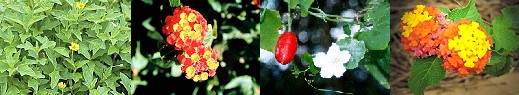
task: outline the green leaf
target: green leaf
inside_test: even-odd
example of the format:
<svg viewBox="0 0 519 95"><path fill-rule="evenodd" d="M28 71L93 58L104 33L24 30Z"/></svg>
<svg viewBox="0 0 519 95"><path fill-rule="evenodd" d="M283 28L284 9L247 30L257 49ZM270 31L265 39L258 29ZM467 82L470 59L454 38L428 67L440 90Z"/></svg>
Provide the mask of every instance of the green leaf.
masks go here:
<svg viewBox="0 0 519 95"><path fill-rule="evenodd" d="M308 10L314 1L315 0L298 0L301 8L301 16L304 17L308 16Z"/></svg>
<svg viewBox="0 0 519 95"><path fill-rule="evenodd" d="M100 39L95 39L88 42L90 43L89 46L91 47L88 47L92 50L93 54L97 54L95 53L100 49L105 49L106 47L104 41L103 41Z"/></svg>
<svg viewBox="0 0 519 95"><path fill-rule="evenodd" d="M288 4L289 4L289 8L292 9L296 8L296 6L297 6L299 2L298 1L300 0L295 1L297 0L282 0L285 2Z"/></svg>
<svg viewBox="0 0 519 95"><path fill-rule="evenodd" d="M390 32L387 30L390 30L390 26L389 24L390 22L389 5L387 2L384 2L374 5L373 9L367 11L366 14L365 20L372 23L374 27L370 30L361 33L359 37L359 39L365 42L366 46L369 50L385 50L388 46L390 39Z"/></svg>
<svg viewBox="0 0 519 95"><path fill-rule="evenodd" d="M55 50L53 51L55 51L60 54L66 57L69 57L69 49L62 47L57 47L53 49Z"/></svg>
<svg viewBox="0 0 519 95"><path fill-rule="evenodd" d="M507 58L506 56L500 55L497 53L493 52L490 60L486 67L485 67L483 72L489 74L490 74L494 76L500 76L506 73L507 72L509 72L511 68L510 64L511 64L513 60L509 60L512 58Z"/></svg>
<svg viewBox="0 0 519 95"><path fill-rule="evenodd" d="M34 76L32 77L36 76L35 72L29 67L27 66L29 65L22 65L18 67L17 70L20 74L21 76L25 75Z"/></svg>
<svg viewBox="0 0 519 95"><path fill-rule="evenodd" d="M344 24L343 27L344 33L348 35L351 35L350 25L346 23L342 23ZM356 31L354 32L359 32L357 31Z"/></svg>
<svg viewBox="0 0 519 95"><path fill-rule="evenodd" d="M78 51L79 54L81 54L88 59L91 59L91 56L89 52L90 48L89 50L88 45L86 42L82 42L81 44L80 42L80 49Z"/></svg>
<svg viewBox="0 0 519 95"><path fill-rule="evenodd" d="M364 65L366 69L370 72L377 81L379 81L379 83L387 89L390 89L389 76L390 75L386 75L380 70L382 69L378 68L376 64L371 63L367 63Z"/></svg>
<svg viewBox="0 0 519 95"><path fill-rule="evenodd" d="M443 7L439 7L439 10L444 13L450 13L450 9Z"/></svg>
<svg viewBox="0 0 519 95"><path fill-rule="evenodd" d="M38 87L39 83L36 79L30 79L28 82L28 86L32 88L33 88L34 91L38 91Z"/></svg>
<svg viewBox="0 0 519 95"><path fill-rule="evenodd" d="M87 6L82 10L98 10L103 9L103 10L107 9L103 6L99 6L94 4Z"/></svg>
<svg viewBox="0 0 519 95"><path fill-rule="evenodd" d="M454 9L448 13L447 18L448 19L453 20L451 21L456 21L456 22L462 19L463 18L465 18L470 21L474 21L479 23L487 32L491 31L489 26L484 23L482 18L477 10L477 9L473 0L470 0L466 7L458 8Z"/></svg>
<svg viewBox="0 0 519 95"><path fill-rule="evenodd" d="M515 20L519 20L519 19L516 18L519 16L519 12L515 11L519 9L518 7L507 7L503 9L502 8L503 15L501 16L497 16L492 22L492 23L494 27L492 27L493 33L491 36L495 45L495 50L499 51L502 49L504 50L503 54L508 54L509 52L517 50L517 49L519 45L519 38L516 34L515 32L519 30L519 27L516 27L519 25L519 21L513 21Z"/></svg>
<svg viewBox="0 0 519 95"><path fill-rule="evenodd" d="M351 57L347 63L343 65L347 68L345 69L353 69L357 67L358 67L358 62L364 58L364 54L366 53L366 49L365 44L363 41L359 41L354 39L348 38L344 38L346 39L339 40L337 43L338 47L339 45L340 50L346 50L350 52Z"/></svg>
<svg viewBox="0 0 519 95"><path fill-rule="evenodd" d="M17 45L16 48L22 48L26 50L26 51L29 50L34 50L34 46L29 42L25 42L24 44Z"/></svg>
<svg viewBox="0 0 519 95"><path fill-rule="evenodd" d="M181 4L180 0L167 0L170 2L170 6L174 8L177 7L182 6L182 2ZM150 3L150 5L151 5L151 4Z"/></svg>
<svg viewBox="0 0 519 95"><path fill-rule="evenodd" d="M313 61L314 60L312 59L316 57L311 55L307 52L305 52L302 56L301 54L302 58L303 61L308 63L308 67L310 70L312 74L317 74L320 70L320 68L318 68L314 65ZM295 66L294 68L296 68Z"/></svg>
<svg viewBox="0 0 519 95"><path fill-rule="evenodd" d="M59 74L59 71L56 70L49 74L50 78L51 76L51 84L50 84L52 89L54 89L57 85L60 78L61 78Z"/></svg>
<svg viewBox="0 0 519 95"><path fill-rule="evenodd" d="M435 57L428 57L430 58L422 59L417 59L414 63L411 68L411 74L408 82L410 90L416 95L423 95L426 87L435 85L441 81L445 76L446 72L441 65L443 64L442 60Z"/></svg>
<svg viewBox="0 0 519 95"><path fill-rule="evenodd" d="M127 89L125 90L130 91L131 85L131 81L125 74L121 73L120 72L119 76L121 79L121 84L123 84L123 86ZM131 94L130 92L129 94Z"/></svg>
<svg viewBox="0 0 519 95"><path fill-rule="evenodd" d="M115 53L119 53L119 49L115 46L110 46L110 48L108 50L108 55L114 54Z"/></svg>
<svg viewBox="0 0 519 95"><path fill-rule="evenodd" d="M43 44L40 46L40 49L45 49L50 47L54 47L56 44L57 43L53 41L49 41L47 37L36 36L35 38L41 43Z"/></svg>
<svg viewBox="0 0 519 95"><path fill-rule="evenodd" d="M260 26L261 26L260 33L260 48L264 49L271 52L274 52L274 49L276 45L279 36L278 29L281 28L282 28L281 18L278 11L262 8L261 7L261 12L265 11L263 15L261 15Z"/></svg>
<svg viewBox="0 0 519 95"><path fill-rule="evenodd" d="M78 69L82 67L87 63L90 61L88 60L82 60L80 61L75 63L75 69Z"/></svg>

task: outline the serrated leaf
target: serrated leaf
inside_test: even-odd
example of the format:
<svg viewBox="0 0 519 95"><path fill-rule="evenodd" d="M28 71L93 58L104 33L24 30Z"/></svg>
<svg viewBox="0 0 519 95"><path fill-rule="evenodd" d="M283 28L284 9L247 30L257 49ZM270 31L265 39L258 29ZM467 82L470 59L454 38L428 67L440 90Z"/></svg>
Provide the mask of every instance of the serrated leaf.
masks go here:
<svg viewBox="0 0 519 95"><path fill-rule="evenodd" d="M363 41L359 41L354 39L349 38L345 38L338 41L337 44L339 46L340 50L346 50L350 52L351 57L347 63L343 65L347 68L345 69L353 69L357 67L358 67L358 62L364 58L364 54L366 53L366 49L365 44Z"/></svg>
<svg viewBox="0 0 519 95"><path fill-rule="evenodd" d="M454 9L448 13L447 18L448 19L453 20L451 21L456 21L456 22L464 18L470 21L474 21L479 23L481 27L488 31L487 32L491 31L489 26L484 23L482 18L481 17L481 16L477 10L477 9L473 0L470 0L467 6L459 8Z"/></svg>
<svg viewBox="0 0 519 95"><path fill-rule="evenodd" d="M486 67L485 67L483 72L494 76L500 76L506 73L507 72L511 69L510 64L514 60L509 60L512 58L508 58L505 56L497 54L499 53L494 53L494 51L489 62Z"/></svg>
<svg viewBox="0 0 519 95"><path fill-rule="evenodd" d="M365 16L366 21L370 22L373 24L373 28L370 30L361 33L359 37L359 39L365 42L366 46L369 50L384 50L389 47L388 46L390 39L390 27L389 23L390 23L389 5L387 2L384 2L374 5L373 9L367 11L366 14L366 18Z"/></svg>
<svg viewBox="0 0 519 95"><path fill-rule="evenodd" d="M69 50L67 48L61 47L58 47L54 48L54 50L55 51L60 54L66 57L69 57Z"/></svg>
<svg viewBox="0 0 519 95"><path fill-rule="evenodd" d="M314 1L315 0L298 0L299 3L301 8L301 15L302 17L306 17L308 14L308 10Z"/></svg>
<svg viewBox="0 0 519 95"><path fill-rule="evenodd" d="M426 87L435 85L439 83L445 76L446 72L443 68L442 65L443 63L441 59L434 57L428 57L430 58L422 59L417 59L414 63L411 68L411 74L408 82L410 90L416 95L423 95Z"/></svg>
<svg viewBox="0 0 519 95"><path fill-rule="evenodd" d="M508 53L517 49L519 45L519 38L516 34L515 32L519 30L517 27L518 23L519 22L513 22L513 20L517 20L517 16L519 16L519 12L515 11L511 11L509 10L519 9L519 8L515 7L507 7L502 10L503 14L502 16L497 16L492 22L492 23L494 27L492 27L493 33L491 36L495 45L495 50L499 51L502 49L504 50L503 54L508 54ZM516 15L511 15L514 14Z"/></svg>
<svg viewBox="0 0 519 95"><path fill-rule="evenodd" d="M305 52L302 56L301 54L302 58L303 61L308 63L308 68L310 69L311 73L315 75L316 74L320 71L320 68L318 68L314 65L313 61L314 60L312 59L316 57L311 55L307 52Z"/></svg>
<svg viewBox="0 0 519 95"><path fill-rule="evenodd" d="M262 7L260 11L265 11L263 15L261 15L260 26L261 26L260 33L260 48L264 49L268 51L273 52L277 42L279 36L278 29L282 27L281 18L278 11L263 8Z"/></svg>

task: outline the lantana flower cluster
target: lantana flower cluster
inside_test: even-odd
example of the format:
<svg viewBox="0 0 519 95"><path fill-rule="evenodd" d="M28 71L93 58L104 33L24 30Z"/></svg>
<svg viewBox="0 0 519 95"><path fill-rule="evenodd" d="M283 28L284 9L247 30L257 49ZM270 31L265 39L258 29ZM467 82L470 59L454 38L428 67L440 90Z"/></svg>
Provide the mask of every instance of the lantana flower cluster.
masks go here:
<svg viewBox="0 0 519 95"><path fill-rule="evenodd" d="M401 42L403 43L404 51L416 57L425 58L435 55L440 58L443 58L444 63L442 66L447 70L458 74L462 77L466 77L470 73L475 72L478 74L482 72L491 55L491 51L492 41L490 37L482 27L477 22L468 20L463 18L458 22L453 22L446 18L446 13L440 12L438 8L431 7L427 7L423 5L417 5L413 11L405 13L401 20L402 20L401 27L401 36L402 34Z"/></svg>
<svg viewBox="0 0 519 95"><path fill-rule="evenodd" d="M197 11L192 9L188 6L184 6L181 8L175 8L172 16L167 16L165 20L165 26L163 26L162 31L166 36L167 34L166 42L174 47L175 50L180 50L184 52L176 56L182 65L181 69L183 73L186 73L186 79L193 79L195 82L207 80L209 77L213 77L215 75L217 67L219 66L219 62L217 60L218 52L214 50L208 46L204 46L204 38L208 29L207 22L203 16Z"/></svg>

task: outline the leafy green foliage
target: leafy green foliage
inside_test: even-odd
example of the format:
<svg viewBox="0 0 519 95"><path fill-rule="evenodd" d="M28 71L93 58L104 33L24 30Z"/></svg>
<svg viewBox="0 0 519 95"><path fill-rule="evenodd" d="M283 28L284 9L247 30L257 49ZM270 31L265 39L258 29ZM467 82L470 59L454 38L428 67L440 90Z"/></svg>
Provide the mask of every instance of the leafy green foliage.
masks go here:
<svg viewBox="0 0 519 95"><path fill-rule="evenodd" d="M496 76L500 76L508 72L512 69L511 67L511 63L513 63L513 61L511 57L509 56L504 56L497 53L493 53L489 62L485 68L483 72L489 74Z"/></svg>
<svg viewBox="0 0 519 95"><path fill-rule="evenodd" d="M489 26L484 23L483 20L480 15L476 8L475 3L473 0L470 0L467 6L459 8L454 9L448 13L447 18L453 21L458 21L464 18L470 21L474 21L480 23L481 26L488 32L490 32L491 31ZM444 8L443 10L445 10Z"/></svg>
<svg viewBox="0 0 519 95"><path fill-rule="evenodd" d="M415 63L412 65L411 69L411 73L408 84L410 88L415 95L422 95L425 93L423 93L426 87L430 86L435 85L441 81L445 76L446 72L441 65L442 64L443 64L442 60L435 57L428 57L430 58L420 59L416 59Z"/></svg>
<svg viewBox="0 0 519 95"><path fill-rule="evenodd" d="M519 28L519 22L517 18L519 16L519 12L515 11L519 9L518 7L505 7L505 8L501 10L503 14L504 15L498 16L492 21L493 26L492 29L494 31L492 35L490 36L492 37L495 44L495 50L499 51L502 49L504 54L507 54L512 51L515 51L519 45L519 38L515 33Z"/></svg>
<svg viewBox="0 0 519 95"><path fill-rule="evenodd" d="M129 59L130 51L130 29L129 25L130 17L130 1L124 0L115 1L99 0L101 2L64 0L9 0L0 2L0 47L3 47L0 51L0 95L25 94L45 95L52 94L84 94L105 95L109 93L115 93L132 94L116 88L127 88L117 81L121 79L119 72L130 72L129 61L123 59ZM74 51L69 48L72 42L80 44L78 51ZM56 87L59 82L65 83L68 86L63 89ZM76 5L80 2L86 5L84 8L80 8Z"/></svg>
<svg viewBox="0 0 519 95"><path fill-rule="evenodd" d="M260 40L261 40L260 44L260 48L264 49L268 51L273 52L277 42L279 36L278 29L282 27L281 18L278 11L262 8L260 11L265 13L261 14L260 23L261 28L260 31Z"/></svg>
<svg viewBox="0 0 519 95"><path fill-rule="evenodd" d="M387 2L380 2L372 5L373 9L367 11L364 18L367 22L371 22L373 24L373 28L372 29L365 32L362 32L362 34L360 34L359 39L365 42L366 46L369 50L385 50L388 46L390 38L390 32L387 30L390 30L390 21L389 16L390 18L389 9L389 3Z"/></svg>
<svg viewBox="0 0 519 95"><path fill-rule="evenodd" d="M390 56L390 51L388 47L386 50L376 50L367 52L364 59L362 60L361 61L362 64L371 74L379 83L387 89L390 89L390 85L389 81L390 75L390 65L389 60L390 62L389 54Z"/></svg>

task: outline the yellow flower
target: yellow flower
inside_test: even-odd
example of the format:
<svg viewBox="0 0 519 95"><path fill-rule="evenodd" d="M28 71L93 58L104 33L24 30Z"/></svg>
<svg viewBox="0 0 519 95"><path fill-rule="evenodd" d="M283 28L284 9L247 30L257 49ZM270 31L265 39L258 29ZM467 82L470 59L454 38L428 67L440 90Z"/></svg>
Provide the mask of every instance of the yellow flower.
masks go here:
<svg viewBox="0 0 519 95"><path fill-rule="evenodd" d="M192 58L190 59L194 62L197 62L201 59L199 55L197 53L193 53L190 57Z"/></svg>
<svg viewBox="0 0 519 95"><path fill-rule="evenodd" d="M78 9L83 9L85 6L85 4L81 2L77 2L76 6L77 6Z"/></svg>
<svg viewBox="0 0 519 95"><path fill-rule="evenodd" d="M203 55L203 58L208 59L211 57L212 53L211 51L205 51Z"/></svg>
<svg viewBox="0 0 519 95"><path fill-rule="evenodd" d="M73 41L69 47L70 49L74 51L78 51L80 47L79 44L78 44L74 42Z"/></svg>
<svg viewBox="0 0 519 95"><path fill-rule="evenodd" d="M464 66L468 68L474 68L475 64L475 62L478 62L478 59L484 57L488 50L490 50L490 41L487 40L487 35L482 31L478 29L480 27L478 22L472 22L470 23L462 24L457 27L459 29L458 33L460 35L455 37L451 40L450 38L448 41L448 45L449 49L457 51L457 53L462 60L465 61Z"/></svg>
<svg viewBox="0 0 519 95"><path fill-rule="evenodd" d="M206 63L211 71L212 70L213 70L217 68L218 66L218 64L214 58L209 58L208 60L207 58L207 63Z"/></svg>
<svg viewBox="0 0 519 95"><path fill-rule="evenodd" d="M407 38L412 31L413 33L413 28L419 24L420 23L425 21L430 20L434 17L432 16L428 16L430 15L428 11L424 11L425 6L423 5L417 5L415 9L411 12L406 12L401 19L403 24L404 24L403 27L405 31L402 34L403 36Z"/></svg>
<svg viewBox="0 0 519 95"><path fill-rule="evenodd" d="M192 66L190 66L186 68L186 76L189 80L190 79L194 76L194 67Z"/></svg>
<svg viewBox="0 0 519 95"><path fill-rule="evenodd" d="M189 22L195 22L196 20L196 15L193 13L189 13L188 18L187 18Z"/></svg>
<svg viewBox="0 0 519 95"><path fill-rule="evenodd" d="M207 72L203 72L201 75L201 80L203 81L208 79L208 73Z"/></svg>
<svg viewBox="0 0 519 95"><path fill-rule="evenodd" d="M200 75L196 75L193 77L193 81L198 82L200 79L201 78Z"/></svg>
<svg viewBox="0 0 519 95"><path fill-rule="evenodd" d="M65 83L61 82L58 83L58 88L62 89L66 87L67 85Z"/></svg>

